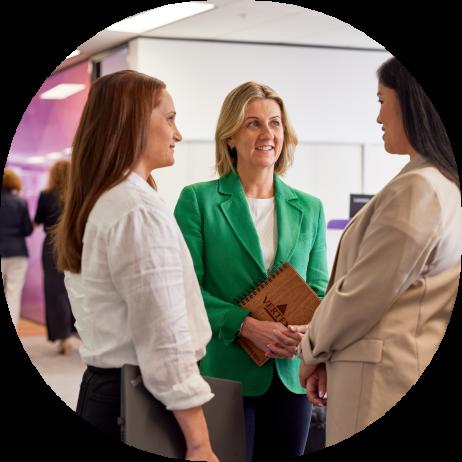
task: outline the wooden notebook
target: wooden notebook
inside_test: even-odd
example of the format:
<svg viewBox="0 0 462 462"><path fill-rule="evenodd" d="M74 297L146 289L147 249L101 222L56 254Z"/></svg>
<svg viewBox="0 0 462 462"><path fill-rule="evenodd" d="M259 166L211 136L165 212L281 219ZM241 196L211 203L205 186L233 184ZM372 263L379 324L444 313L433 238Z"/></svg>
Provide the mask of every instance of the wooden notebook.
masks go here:
<svg viewBox="0 0 462 462"><path fill-rule="evenodd" d="M319 297L289 263L285 263L260 284L247 296L240 301L239 305L252 312L254 319L279 322L286 326L306 324L310 322L315 310L320 302ZM262 366L269 358L253 342L245 338L239 338L238 342L257 365Z"/></svg>

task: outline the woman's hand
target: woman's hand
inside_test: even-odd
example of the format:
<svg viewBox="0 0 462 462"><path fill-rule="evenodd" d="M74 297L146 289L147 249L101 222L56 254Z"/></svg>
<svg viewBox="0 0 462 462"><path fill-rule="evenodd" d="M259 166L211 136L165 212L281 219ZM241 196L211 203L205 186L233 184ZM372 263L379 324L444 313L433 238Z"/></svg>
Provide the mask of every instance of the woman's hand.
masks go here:
<svg viewBox="0 0 462 462"><path fill-rule="evenodd" d="M314 371L308 378L305 382L306 384L307 395L309 400L315 405L326 406L327 404L327 378L326 367L324 363L322 363L317 365ZM300 373L301 375L301 368Z"/></svg>
<svg viewBox="0 0 462 462"><path fill-rule="evenodd" d="M306 334L307 330L308 332L309 324L304 324L302 325L289 325L288 328L289 329L293 332L297 332L301 334L303 338L303 336Z"/></svg>
<svg viewBox="0 0 462 462"><path fill-rule="evenodd" d="M289 330L283 324L270 321L260 321L248 316L244 321L241 332L241 336L252 341L257 347L266 352L269 357L278 358L292 358L296 352L300 334ZM284 333L283 342L279 338L276 333Z"/></svg>
<svg viewBox="0 0 462 462"><path fill-rule="evenodd" d="M294 353L291 356L291 357L298 352L298 347L302 339L308 328L308 325L290 325L284 330L279 330L274 332L274 333L278 340L276 343L269 344L268 347L269 352L266 355L272 358L278 357L282 354L284 350L290 351Z"/></svg>

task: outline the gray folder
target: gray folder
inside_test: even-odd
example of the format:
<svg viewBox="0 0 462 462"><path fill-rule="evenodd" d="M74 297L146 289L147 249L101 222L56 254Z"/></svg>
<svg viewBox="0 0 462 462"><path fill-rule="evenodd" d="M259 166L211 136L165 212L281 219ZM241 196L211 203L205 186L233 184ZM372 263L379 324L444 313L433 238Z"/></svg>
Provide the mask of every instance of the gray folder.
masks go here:
<svg viewBox="0 0 462 462"><path fill-rule="evenodd" d="M168 411L162 403L153 397L143 385L139 368L132 365L124 365L122 369L122 397L121 422L122 440L127 444L139 449L167 457L183 459L186 452L186 448L183 435L172 412ZM209 431L212 447L221 462L245 462L245 443L243 403L240 382L208 377L203 377L210 385L215 397L210 401L204 404L203 408Z"/></svg>

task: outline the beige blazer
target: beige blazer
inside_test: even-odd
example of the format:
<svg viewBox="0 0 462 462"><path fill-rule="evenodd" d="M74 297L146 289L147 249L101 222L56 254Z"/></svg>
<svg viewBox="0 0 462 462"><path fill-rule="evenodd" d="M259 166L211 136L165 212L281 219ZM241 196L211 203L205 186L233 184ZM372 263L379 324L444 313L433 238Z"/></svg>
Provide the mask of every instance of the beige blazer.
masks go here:
<svg viewBox="0 0 462 462"><path fill-rule="evenodd" d="M416 382L433 357L445 332L456 297L460 275L462 246L461 234L462 222L461 198L459 189L421 156L415 156L349 223L340 240L326 296L319 307L302 342L302 355L307 364L326 363L328 382L327 428L326 444L333 445L360 431L386 413Z"/></svg>

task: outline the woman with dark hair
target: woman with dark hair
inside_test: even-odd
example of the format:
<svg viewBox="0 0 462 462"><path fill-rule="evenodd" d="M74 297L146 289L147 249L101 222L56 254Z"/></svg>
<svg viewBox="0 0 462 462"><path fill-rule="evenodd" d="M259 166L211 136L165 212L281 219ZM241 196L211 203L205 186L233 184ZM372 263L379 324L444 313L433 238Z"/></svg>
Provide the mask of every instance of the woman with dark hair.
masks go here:
<svg viewBox="0 0 462 462"><path fill-rule="evenodd" d="M68 183L70 163L68 160L60 160L50 168L48 188L40 193L38 204L34 220L35 225L43 224L46 235L43 243L42 254L42 262L44 277L45 309L48 339L53 342L59 340L58 351L62 354L68 354L72 347L70 338L75 331L74 322L66 289L64 283L64 274L57 270L53 251L51 231L56 224L62 212Z"/></svg>
<svg viewBox="0 0 462 462"><path fill-rule="evenodd" d="M19 322L21 306L21 297L27 271L28 257L28 251L25 238L31 234L33 230L27 203L24 199L16 195L22 190L22 184L18 175L11 169L5 168L3 174L0 214L0 247L2 279L5 296L13 324L16 329Z"/></svg>
<svg viewBox="0 0 462 462"><path fill-rule="evenodd" d="M360 431L379 418L398 402L417 381L433 357L446 330L455 300L460 276L462 245L460 234L462 222L459 176L449 140L439 115L416 79L393 57L378 69L378 95L381 106L377 122L382 125L385 150L391 154L410 155L410 161L347 225L340 242L326 295L317 310L301 343L302 364L300 368L300 380L307 388L308 397L314 404L327 404L327 445L333 445Z"/></svg>
<svg viewBox="0 0 462 462"><path fill-rule="evenodd" d="M56 229L56 246L59 269L65 271L65 281L82 344L80 353L87 366L82 382L77 407L77 414L104 432L120 440L119 416L121 403L121 367L125 364L139 365L145 387L174 414L184 434L187 460L218 461L211 447L202 405L213 397L209 386L199 373L197 362L203 357L211 332L190 254L173 216L157 192L151 171L174 164L174 146L182 139L175 122L176 114L172 98L161 81L135 71L125 70L101 77L93 83L74 139L68 192L62 217Z"/></svg>
<svg viewBox="0 0 462 462"><path fill-rule="evenodd" d="M428 160L435 166L449 179L460 187L458 169L449 139L440 117L433 105L421 86L409 72L395 57L381 65L377 72L379 80L379 91L393 90L399 102L399 106L401 111L403 128L410 144L416 152ZM388 150L386 145L387 152L393 152ZM377 123L382 123L379 119Z"/></svg>

